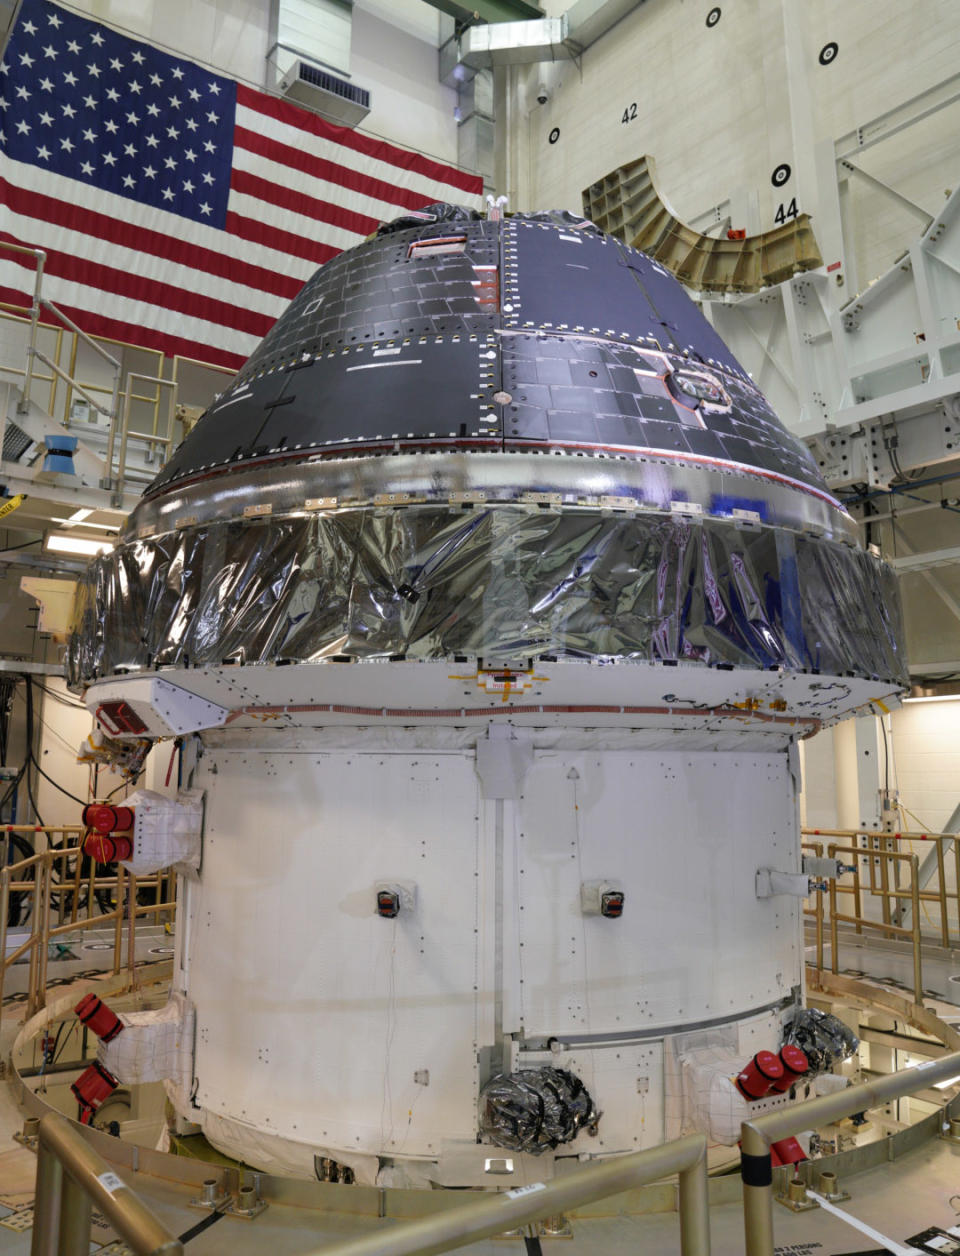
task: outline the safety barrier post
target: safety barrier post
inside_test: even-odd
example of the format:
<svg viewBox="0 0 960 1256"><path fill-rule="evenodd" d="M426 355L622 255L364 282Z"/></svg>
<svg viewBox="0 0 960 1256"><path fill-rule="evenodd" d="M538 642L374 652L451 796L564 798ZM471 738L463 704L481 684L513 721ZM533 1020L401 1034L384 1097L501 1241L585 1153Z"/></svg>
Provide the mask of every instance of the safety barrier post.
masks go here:
<svg viewBox="0 0 960 1256"><path fill-rule="evenodd" d="M920 1091L935 1083L957 1075L960 1070L960 1052L954 1052L939 1059L795 1105L774 1110L741 1124L743 1199L746 1256L773 1256L774 1248L771 1144L808 1129L815 1129L898 1098Z"/></svg>

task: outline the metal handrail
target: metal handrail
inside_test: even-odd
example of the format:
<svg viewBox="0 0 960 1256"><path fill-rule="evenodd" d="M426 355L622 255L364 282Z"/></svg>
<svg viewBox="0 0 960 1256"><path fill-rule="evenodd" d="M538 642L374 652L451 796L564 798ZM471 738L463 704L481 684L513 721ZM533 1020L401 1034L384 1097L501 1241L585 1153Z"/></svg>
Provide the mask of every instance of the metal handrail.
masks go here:
<svg viewBox="0 0 960 1256"><path fill-rule="evenodd" d="M741 1129L744 1224L746 1241L745 1256L774 1256L771 1145L806 1130L830 1123L924 1089L928 1086L960 1074L960 1052L954 1052L939 1059L792 1106L780 1108L742 1123Z"/></svg>
<svg viewBox="0 0 960 1256"><path fill-rule="evenodd" d="M143 442L154 452L159 446L168 456L174 444L175 400L180 363L187 363L227 375L234 374L229 368L182 355L173 356L172 379L164 378L166 356L160 351L128 342L90 336L52 301L42 295L41 288L47 256L45 250L0 242L0 249L32 258L37 268L30 307L0 303L2 310L23 310L25 318L0 313L0 317L12 318L29 324L26 368L0 366L0 371L23 376L23 386L17 410L24 415L29 409L34 381L39 379L52 386L48 411L53 414L58 381L63 380L67 387L63 425L69 426L70 403L74 392L78 392L93 410L108 419L105 471L101 485L119 496L123 491L127 441ZM122 362L103 347L104 343L155 355L158 360L157 373L154 377L132 372L130 377L155 383L156 397L132 394L128 381L125 411L121 419ZM109 387L96 383L83 383L75 376L78 342L82 341L111 366L113 378ZM150 402L154 409L151 433L129 431L130 401ZM174 400L170 407L167 436L158 436L160 400L164 386L173 389ZM40 327L56 331L58 337L53 359L44 353L36 344ZM60 365L60 339L65 329L74 336L69 370ZM119 434L122 444L118 474L114 477L113 462ZM57 323L40 323L40 313L44 308L56 317ZM38 359L52 372L48 376L37 374L34 367ZM109 406L94 399L93 393L110 393ZM5 427L6 416L0 414L0 435Z"/></svg>
<svg viewBox="0 0 960 1256"><path fill-rule="evenodd" d="M824 964L824 925L823 894L822 890L818 889L813 893L815 904L813 909L803 908L803 915L813 915L815 922L816 964L817 969L822 971ZM808 842L802 844L801 850L811 850L817 858L822 858L824 848L821 842Z"/></svg>
<svg viewBox="0 0 960 1256"><path fill-rule="evenodd" d="M177 381L129 371L122 412L121 431L121 441L118 460L116 485L117 491L122 492L125 484L128 439L132 436L149 441L152 453L157 445L162 446L168 457L175 443L174 429L176 402L178 387ZM167 420L167 436L161 437L156 432L157 417L155 412L153 434L131 433L129 429L133 396L133 380L156 385L158 401L164 387L171 389ZM108 446L107 475L113 477L112 456L113 443L111 439Z"/></svg>
<svg viewBox="0 0 960 1256"><path fill-rule="evenodd" d="M0 249L32 257L35 264L35 277L30 316L30 331L27 349L27 363L21 400L18 406L19 412L25 414L29 411L34 373L34 362L38 358L59 377L82 393L90 405L108 415L111 423L110 440L111 456L118 414L122 366L120 361L108 352L93 338L81 328L53 302L42 295L42 282L47 256L46 251L0 242ZM66 327L108 363L113 369L110 409L106 412L60 367L38 349L37 340L41 309L47 309ZM108 477L110 464L108 459Z"/></svg>
<svg viewBox="0 0 960 1256"><path fill-rule="evenodd" d="M864 828L858 829L819 829L803 828L803 836L853 839L863 837L868 845L858 852L865 859L883 852L884 846L880 844L926 842L935 843L935 861L939 887L934 891L924 890L924 868L920 869L920 882L918 894L920 902L936 902L939 908L941 945L948 949L951 945L948 899L955 908L960 926L960 834L949 832L936 833L908 830L889 831ZM871 876L870 896L883 898L884 920L890 923L889 900L873 883L873 864L869 864ZM952 842L954 883L951 889L947 882L945 847ZM897 923L901 923L905 909L900 909Z"/></svg>
<svg viewBox="0 0 960 1256"><path fill-rule="evenodd" d="M489 1196L479 1201L356 1239L317 1250L312 1256L425 1256L448 1251L504 1232L678 1173L681 1256L709 1256L710 1242L706 1136L695 1134L655 1147L581 1168L545 1183L537 1183Z"/></svg>
<svg viewBox="0 0 960 1256"><path fill-rule="evenodd" d="M34 826L5 826L0 833L0 996L3 991L6 973L21 956L29 952L29 969L27 983L27 1015L31 1015L45 1005L48 952L51 938L113 924L113 972L120 973L124 920L127 924L127 966L132 987L136 980L136 922L139 917L176 911L175 897L161 902L162 873L139 880L120 865L115 876L98 878L93 870L84 883L88 888L88 913L99 889L116 889L117 905L110 911L77 920L80 881L78 857L74 880L58 882L54 891L53 864L81 855L79 844L41 851L12 864L7 863L10 832L80 832L76 827L40 829ZM35 895L29 936L8 955L6 951L8 930L8 908L10 891L28 891ZM55 926L49 919L53 892L74 894L70 921ZM138 886L156 886L157 902L142 905L137 902ZM35 869L30 881L19 879L29 869ZM4 1006L0 997L0 1023Z"/></svg>
<svg viewBox="0 0 960 1256"><path fill-rule="evenodd" d="M919 918L919 861L917 855L896 851L872 850L869 857L881 859L883 888L876 891L888 906L889 901L909 898L913 905L913 923L909 929L890 923L888 911L883 922L866 919L860 909L860 890L858 876L853 886L841 886L836 878L830 879L831 966L834 973L839 971L838 923L854 924L859 932L865 929L878 930L886 936L909 938L912 943L913 957L914 997L921 1004L923 997L922 964L922 941ZM908 890L890 889L888 885L887 863L907 862L910 872L910 886ZM837 896L842 893L854 896L857 910L855 916L837 911ZM828 847L828 857L832 859L839 854L857 857L862 853L859 848L832 845Z"/></svg>
<svg viewBox="0 0 960 1256"><path fill-rule="evenodd" d="M39 1121L38 1157L31 1256L86 1256L90 1249L92 1205L100 1212L137 1256L177 1256L183 1252L182 1243L172 1235L153 1213L61 1114L50 1112Z"/></svg>
<svg viewBox="0 0 960 1256"><path fill-rule="evenodd" d="M85 387L75 380L64 370L36 347L32 353L32 358L40 360L59 378L70 385L70 387L80 393L92 408L96 410L107 418L111 418L111 412L95 401Z"/></svg>

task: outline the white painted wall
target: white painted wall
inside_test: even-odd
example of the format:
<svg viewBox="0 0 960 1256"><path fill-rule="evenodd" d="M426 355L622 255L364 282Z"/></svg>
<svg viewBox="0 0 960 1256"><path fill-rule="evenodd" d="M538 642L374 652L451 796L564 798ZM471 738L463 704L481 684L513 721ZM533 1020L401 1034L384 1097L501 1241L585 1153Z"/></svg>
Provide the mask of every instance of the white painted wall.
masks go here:
<svg viewBox="0 0 960 1256"><path fill-rule="evenodd" d="M438 24L436 12L418 4L431 20L416 22L409 3L397 5L396 18L386 19L394 4L387 6L380 0L364 0L354 6L352 80L371 91L371 112L362 126L397 142L420 150L448 163L457 164L457 129L454 115L456 92L440 83L438 76Z"/></svg>
<svg viewBox="0 0 960 1256"><path fill-rule="evenodd" d="M705 26L708 3L647 0L586 52L579 67L569 62L546 68L553 90L549 103L537 107L532 94L544 67L519 68L511 73L514 126L507 142L516 146L508 190L515 208L554 206L580 209L582 188L619 165L647 152L656 158L662 189L681 217L691 217L728 197L743 208L733 225L753 229L772 227L778 205L797 195L800 210L817 211L811 188L800 191L792 123L809 127L813 141L831 140L956 72L960 8L953 0L844 0L811 0L794 11L803 40L807 90L799 92L793 121L790 113L781 0L740 0L722 5L722 17L713 29ZM935 212L960 175L959 103L864 155L862 166ZM866 282L886 268L918 232L918 219L876 191L858 186L851 194L860 229L856 251L860 280ZM790 162L795 173L781 189L771 186L771 173L779 162ZM821 67L817 55L828 41L836 41L840 50L831 64ZM546 8L552 15L568 8L566 0L550 0ZM636 119L624 124L623 111L636 102ZM547 137L556 126L561 136L552 146ZM757 204L756 222L747 210L752 199Z"/></svg>
<svg viewBox="0 0 960 1256"><path fill-rule="evenodd" d="M960 801L960 700L907 702L890 717L891 785L899 791L900 803L913 815L906 814L904 826L914 831L941 832ZM802 814L806 827L856 827L859 822L855 767L856 752L854 720L823 731L803 744L804 768Z"/></svg>
<svg viewBox="0 0 960 1256"><path fill-rule="evenodd" d="M908 817L912 828L941 832L960 801L960 700L931 702L908 702L892 716L894 778L899 789L902 804L916 815L919 824Z"/></svg>
<svg viewBox="0 0 960 1256"><path fill-rule="evenodd" d="M350 80L372 91L371 111L360 128L452 163L456 158L455 93L439 84L437 69L439 22L437 12L418 0L356 0L354 11ZM145 3L140 0L77 0L75 7L153 43L212 66L223 73L261 87L265 81L266 57L270 45L268 0L165 0L161 3Z"/></svg>

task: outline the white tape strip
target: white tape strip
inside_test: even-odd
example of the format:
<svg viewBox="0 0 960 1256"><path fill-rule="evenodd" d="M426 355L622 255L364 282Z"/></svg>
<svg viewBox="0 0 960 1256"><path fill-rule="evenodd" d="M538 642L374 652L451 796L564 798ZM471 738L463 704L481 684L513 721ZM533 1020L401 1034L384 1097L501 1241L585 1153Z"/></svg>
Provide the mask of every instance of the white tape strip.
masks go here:
<svg viewBox="0 0 960 1256"><path fill-rule="evenodd" d="M896 1256L917 1256L918 1249L901 1244L885 1236L861 1220L852 1216L826 1199L821 1195L812 1190L808 1189L807 1194L810 1198L816 1200L824 1210L836 1216L877 1243Z"/></svg>
<svg viewBox="0 0 960 1256"><path fill-rule="evenodd" d="M541 1183L534 1183L529 1185L513 1189L504 1193L504 1198L515 1199L546 1189L545 1184Z"/></svg>

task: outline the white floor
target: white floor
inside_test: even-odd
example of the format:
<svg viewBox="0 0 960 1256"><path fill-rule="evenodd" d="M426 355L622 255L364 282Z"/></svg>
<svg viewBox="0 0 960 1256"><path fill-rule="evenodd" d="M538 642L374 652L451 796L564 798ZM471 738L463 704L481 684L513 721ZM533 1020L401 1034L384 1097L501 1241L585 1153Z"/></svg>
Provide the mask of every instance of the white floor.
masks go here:
<svg viewBox="0 0 960 1256"><path fill-rule="evenodd" d="M842 1209L900 1244L927 1228L960 1225L960 1147L938 1140L899 1160L858 1175L844 1183L853 1197ZM333 1242L404 1222L324 1212L273 1203L253 1222L225 1216L187 1244L189 1256L228 1252L233 1256L264 1252L272 1256L301 1256L326 1249ZM0 1085L0 1256L29 1253L34 1155L11 1139L23 1122L8 1085ZM559 1253L667 1253L680 1251L677 1214L573 1219L573 1239L543 1239L544 1250L558 1249ZM777 1251L780 1256L834 1256L883 1250L848 1223L819 1209L796 1215L777 1205L775 1212ZM205 1215L187 1206L192 1190L142 1175L129 1176L121 1171L176 1236L196 1225ZM741 1256L744 1249L741 1207L733 1203L715 1206L710 1212L715 1256ZM22 1016L22 1004L6 1005L0 1046L5 1056ZM96 1241L90 1250L104 1256L117 1256L127 1250L107 1229L95 1228ZM505 1251L525 1251L519 1238L475 1243L470 1250L502 1256ZM849 965L865 969L867 959L889 964L892 957L858 954ZM948 957L943 970L952 966Z"/></svg>

